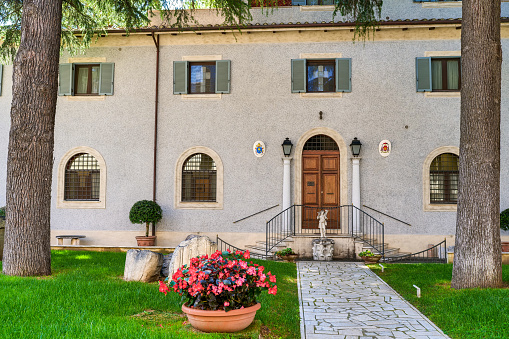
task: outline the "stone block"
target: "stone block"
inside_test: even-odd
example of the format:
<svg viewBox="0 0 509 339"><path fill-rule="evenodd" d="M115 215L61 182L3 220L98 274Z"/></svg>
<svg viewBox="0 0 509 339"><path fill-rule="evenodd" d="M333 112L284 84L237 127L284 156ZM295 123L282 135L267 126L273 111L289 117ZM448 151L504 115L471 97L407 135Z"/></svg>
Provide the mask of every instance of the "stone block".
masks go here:
<svg viewBox="0 0 509 339"><path fill-rule="evenodd" d="M164 255L163 258L163 262L161 272L161 276L166 277L170 276L169 275L169 269L173 253L169 253L171 254Z"/></svg>
<svg viewBox="0 0 509 339"><path fill-rule="evenodd" d="M180 243L177 247L173 253L169 266L169 277L171 277L181 266L185 264L190 265L190 259L196 257L204 255L210 255L217 250L217 245L215 242L211 241L209 237L205 236L193 235L188 235L185 240Z"/></svg>
<svg viewBox="0 0 509 339"><path fill-rule="evenodd" d="M130 249L127 253L124 274L124 280L127 281L153 282L159 278L163 262L163 256L164 255L147 250Z"/></svg>

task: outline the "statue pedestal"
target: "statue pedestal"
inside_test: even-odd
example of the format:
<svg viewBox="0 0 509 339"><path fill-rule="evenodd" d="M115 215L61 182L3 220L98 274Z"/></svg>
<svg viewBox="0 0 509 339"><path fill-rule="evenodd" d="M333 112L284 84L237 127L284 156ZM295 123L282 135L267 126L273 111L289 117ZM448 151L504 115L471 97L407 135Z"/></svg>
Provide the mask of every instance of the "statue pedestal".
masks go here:
<svg viewBox="0 0 509 339"><path fill-rule="evenodd" d="M313 259L315 260L330 261L333 259L334 245L334 239L322 238L320 239L315 239L312 241L313 255Z"/></svg>

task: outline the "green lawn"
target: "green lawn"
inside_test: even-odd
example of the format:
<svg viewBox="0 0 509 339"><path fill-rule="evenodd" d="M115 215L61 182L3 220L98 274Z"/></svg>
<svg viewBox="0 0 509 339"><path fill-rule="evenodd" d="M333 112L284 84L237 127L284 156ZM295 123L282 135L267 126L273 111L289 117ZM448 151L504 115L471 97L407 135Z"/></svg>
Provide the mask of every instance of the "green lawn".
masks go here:
<svg viewBox="0 0 509 339"><path fill-rule="evenodd" d="M125 253L59 251L52 251L53 276L47 277L37 277L23 278L0 275L0 338L225 338L216 334L199 335L191 331L180 309L180 296L171 292L166 296L158 291L158 283L147 284L135 282L126 282L122 280L125 261ZM270 330L271 338L296 338L300 337L299 326L299 314L295 264L274 262L256 261L277 276L278 292L276 296L270 296L264 293L261 298L262 307L255 317Z"/></svg>
<svg viewBox="0 0 509 339"><path fill-rule="evenodd" d="M385 268L383 273L378 265L370 265L371 269L406 299L410 302L452 338L509 338L509 289L479 289L455 290L450 288L452 272L452 264L384 264ZM505 283L509 283L509 266L503 266L503 279ZM417 298L413 284L421 288L421 298Z"/></svg>

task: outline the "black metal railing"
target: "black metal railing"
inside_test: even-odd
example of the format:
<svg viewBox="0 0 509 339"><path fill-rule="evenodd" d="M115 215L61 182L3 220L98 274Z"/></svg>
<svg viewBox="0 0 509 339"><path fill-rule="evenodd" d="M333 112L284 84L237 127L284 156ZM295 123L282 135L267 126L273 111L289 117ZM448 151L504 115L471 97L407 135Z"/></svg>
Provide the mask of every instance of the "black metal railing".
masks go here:
<svg viewBox="0 0 509 339"><path fill-rule="evenodd" d="M390 263L447 263L446 239L440 243L422 251L416 253L398 256L390 257L386 257L384 261Z"/></svg>
<svg viewBox="0 0 509 339"><path fill-rule="evenodd" d="M230 250L230 252L234 252L238 250L244 252L246 251L230 244L217 236L216 237L216 241L218 249L222 252L225 251ZM250 257L256 259L266 259L266 256L259 254L250 252Z"/></svg>
<svg viewBox="0 0 509 339"><path fill-rule="evenodd" d="M296 235L301 235L314 234L320 236L318 213L323 210L328 210L327 216L326 235L349 235L357 239L362 241L379 253L384 254L384 225L362 210L352 205L346 205L334 207L324 207L320 208L303 205L294 205L284 210L266 223L266 255L268 258L275 247L289 237Z"/></svg>

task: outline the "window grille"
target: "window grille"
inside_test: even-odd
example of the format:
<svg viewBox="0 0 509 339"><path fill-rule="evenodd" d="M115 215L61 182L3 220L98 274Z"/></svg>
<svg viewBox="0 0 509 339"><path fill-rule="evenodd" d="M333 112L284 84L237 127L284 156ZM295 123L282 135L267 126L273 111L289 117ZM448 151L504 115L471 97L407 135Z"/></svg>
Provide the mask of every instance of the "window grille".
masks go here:
<svg viewBox="0 0 509 339"><path fill-rule="evenodd" d="M196 153L185 160L182 170L182 201L193 201L216 202L216 190L217 172L215 163L211 157L203 153Z"/></svg>
<svg viewBox="0 0 509 339"><path fill-rule="evenodd" d="M80 153L73 156L67 163L65 173L64 196L64 200L95 201L99 201L100 189L100 168L97 160L92 155L85 153Z"/></svg>
<svg viewBox="0 0 509 339"><path fill-rule="evenodd" d="M430 165L430 202L436 204L452 204L457 203L459 171L458 170L458 161L459 157L455 154L449 153L443 153L435 158Z"/></svg>
<svg viewBox="0 0 509 339"><path fill-rule="evenodd" d="M334 140L330 137L325 135L319 134L321 135L316 135L307 140L307 141L304 146L304 150L309 150L330 151L335 151L339 150L338 146Z"/></svg>

